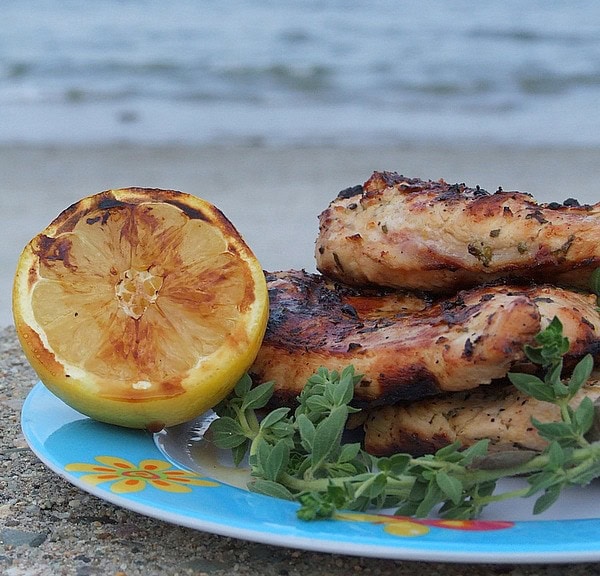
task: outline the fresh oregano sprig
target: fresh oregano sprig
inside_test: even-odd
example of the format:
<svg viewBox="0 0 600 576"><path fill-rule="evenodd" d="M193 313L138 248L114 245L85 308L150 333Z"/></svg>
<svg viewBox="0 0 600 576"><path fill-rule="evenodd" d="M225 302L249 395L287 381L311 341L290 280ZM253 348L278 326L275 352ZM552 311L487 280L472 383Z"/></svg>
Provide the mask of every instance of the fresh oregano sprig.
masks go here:
<svg viewBox="0 0 600 576"><path fill-rule="evenodd" d="M561 421L555 422L543 423L534 418L532 420L539 434L550 442L559 441L561 446L587 447L590 443L584 438L594 422L594 403L586 396L575 410L569 405L593 372L593 357L588 354L577 364L571 376L566 382L562 380L563 358L569 347L567 339L562 336L562 325L559 319L555 317L546 329L535 338L541 346L525 346L525 352L529 359L545 368L545 376L543 380L534 375L514 373L508 375L513 385L523 392L539 400L555 403L561 409Z"/></svg>
<svg viewBox="0 0 600 576"><path fill-rule="evenodd" d="M477 517L487 504L517 497L536 497L532 512L539 513L551 506L565 487L586 484L600 475L600 443L589 438L597 422L594 404L586 398L574 409L571 402L591 375L593 363L590 355L579 362L568 379L562 380L563 358L569 347L557 317L536 337L536 345L526 347L525 354L544 371L544 377L528 374L509 374L510 381L521 391L539 400L557 405L560 410L560 421L543 423L533 418L532 423L548 444L543 452L520 451L489 453L487 439L465 449L456 442L432 454L416 458L406 454L377 458L366 453L358 442L345 442L347 418L358 409L351 406L355 384L361 379L350 365L341 372L319 369L308 381L299 397L297 409L277 408L261 418L259 414L271 398L274 384L265 383L253 388L247 375L240 381L231 395L214 409L220 417L211 424L211 437L218 447L232 450L235 462L239 464L247 453L253 479L249 486L252 491L300 502L298 517L307 520L330 517L337 509L358 510L395 508L397 514L425 517L435 512L445 518L462 519ZM527 486L507 492L497 493L497 480L516 475L527 477Z"/></svg>

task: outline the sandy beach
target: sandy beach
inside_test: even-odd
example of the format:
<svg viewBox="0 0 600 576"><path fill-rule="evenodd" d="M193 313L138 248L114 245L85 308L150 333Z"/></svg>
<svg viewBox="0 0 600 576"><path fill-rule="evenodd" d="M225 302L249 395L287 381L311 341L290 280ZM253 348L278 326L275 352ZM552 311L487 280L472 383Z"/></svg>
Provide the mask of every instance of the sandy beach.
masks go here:
<svg viewBox="0 0 600 576"><path fill-rule="evenodd" d="M133 186L168 188L192 193L212 202L224 212L239 230L267 270L295 268L314 269L313 246L317 231L317 217L339 190L365 181L374 170L392 170L411 176L478 185L491 191L500 187L530 192L540 201L561 200L571 197L590 203L600 199L597 189L597 166L600 150L587 148L556 149L471 146L456 147L334 148L317 147L297 148L236 147L141 147L124 145L107 147L36 147L22 146L0 147L0 218L3 240L0 246L0 326L11 325L10 294L16 261L23 246L65 208L82 197L110 188Z"/></svg>

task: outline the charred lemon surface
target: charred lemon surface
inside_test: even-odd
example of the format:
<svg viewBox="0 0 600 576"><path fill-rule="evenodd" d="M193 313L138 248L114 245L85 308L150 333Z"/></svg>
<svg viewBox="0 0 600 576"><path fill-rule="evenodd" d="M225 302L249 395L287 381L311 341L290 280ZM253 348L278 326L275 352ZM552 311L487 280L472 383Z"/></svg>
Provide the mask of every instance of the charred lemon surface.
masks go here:
<svg viewBox="0 0 600 576"><path fill-rule="evenodd" d="M85 198L67 209L25 247L19 260L13 288L13 312L17 333L26 356L46 386L73 408L98 420L130 427L156 429L190 420L223 399L254 360L260 346L268 317L268 300L265 279L259 262L228 219L213 205L192 195L168 190L129 188L107 191Z"/></svg>

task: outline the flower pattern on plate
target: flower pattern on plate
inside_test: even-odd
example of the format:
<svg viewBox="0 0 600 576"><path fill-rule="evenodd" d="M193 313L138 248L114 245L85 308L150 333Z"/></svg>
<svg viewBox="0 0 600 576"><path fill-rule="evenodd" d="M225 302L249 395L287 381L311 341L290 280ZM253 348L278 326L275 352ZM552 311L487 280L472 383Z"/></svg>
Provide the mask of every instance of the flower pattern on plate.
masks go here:
<svg viewBox="0 0 600 576"><path fill-rule="evenodd" d="M83 463L70 463L65 466L65 470L69 472L81 472L88 473L80 477L82 481L94 485L109 482L111 491L115 493L127 493L138 492L150 486L163 491L181 493L192 492L191 486L214 487L221 485L216 482L204 479L201 475L173 467L169 462L157 459L145 459L136 464L128 460L114 456L95 456L97 464Z"/></svg>
<svg viewBox="0 0 600 576"><path fill-rule="evenodd" d="M385 532L392 535L406 537L413 537L427 535L430 531L430 527L434 527L454 530L475 531L501 530L513 527L515 522L505 521L457 520L426 519L380 514L354 513L336 513L335 518L342 521L361 522L368 522L374 524L382 524Z"/></svg>

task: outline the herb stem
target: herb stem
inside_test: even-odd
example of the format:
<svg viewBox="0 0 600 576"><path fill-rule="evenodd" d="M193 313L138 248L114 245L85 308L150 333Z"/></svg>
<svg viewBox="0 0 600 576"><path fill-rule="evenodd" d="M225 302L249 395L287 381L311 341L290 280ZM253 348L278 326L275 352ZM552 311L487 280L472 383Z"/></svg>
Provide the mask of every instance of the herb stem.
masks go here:
<svg viewBox="0 0 600 576"><path fill-rule="evenodd" d="M353 475L312 479L305 479L299 478L286 472L282 472L278 478L279 482L295 493L310 492L317 492L326 491L329 486L337 486L341 487L350 483L358 486L355 496L359 496L367 490L370 485L374 482L379 473L368 473L368 479L364 480L364 475L358 476ZM414 484L415 478L407 475L395 477L387 476L387 483L388 491L395 494L407 496Z"/></svg>
<svg viewBox="0 0 600 576"><path fill-rule="evenodd" d="M259 432L259 424L254 411L243 410L240 408L236 407L235 410L238 421L248 439L252 441L255 439Z"/></svg>
<svg viewBox="0 0 600 576"><path fill-rule="evenodd" d="M530 487L522 487L524 488L517 489L510 491L499 493L495 493L491 495L487 496L478 496L476 499L478 504L481 508L495 502L499 502L504 501L508 499L521 498L526 497L531 493Z"/></svg>

